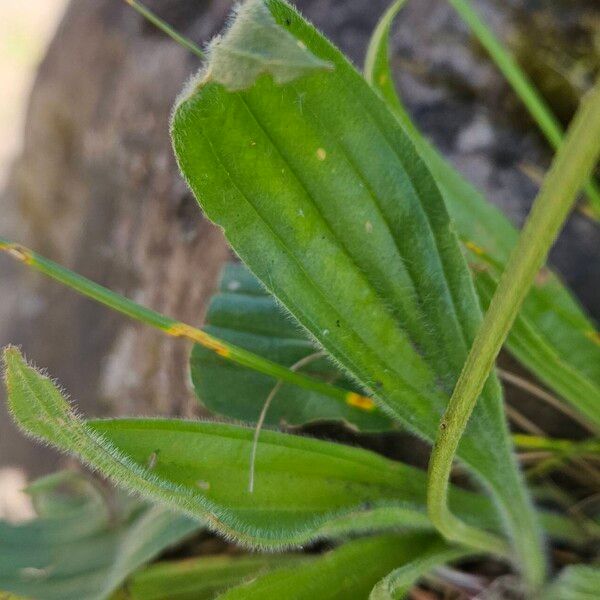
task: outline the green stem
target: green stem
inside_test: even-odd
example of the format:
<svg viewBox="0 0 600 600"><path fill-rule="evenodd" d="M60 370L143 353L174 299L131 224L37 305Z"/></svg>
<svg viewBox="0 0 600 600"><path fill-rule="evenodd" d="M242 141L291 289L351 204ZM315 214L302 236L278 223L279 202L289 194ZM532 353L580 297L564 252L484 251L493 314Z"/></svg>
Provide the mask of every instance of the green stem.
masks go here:
<svg viewBox="0 0 600 600"><path fill-rule="evenodd" d="M428 511L432 521L442 534L451 540L475 547L488 546L491 542L487 533L466 525L450 512L447 501L448 487L453 460L459 443L474 407L523 301L529 290L574 202L576 194L596 163L600 152L600 82L584 99L555 158L503 274L468 356L440 426L429 464ZM526 576L533 587L540 587L544 577L544 561L536 540L523 540L524 545L529 543L529 548L522 547L519 556Z"/></svg>
<svg viewBox="0 0 600 600"><path fill-rule="evenodd" d="M169 25L148 9L142 4L136 0L124 0L125 2L156 27L170 37L177 43L199 57L204 59L204 53L197 45L187 38L177 32Z"/></svg>
<svg viewBox="0 0 600 600"><path fill-rule="evenodd" d="M342 389L300 373L215 337L203 331L142 306L96 283L57 264L22 246L0 238L0 251L5 251L10 255L54 280L91 299L129 317L158 329L171 336L186 338L211 350L225 359L272 377L336 399L346 403L360 410L371 411L376 408L374 402L369 398L347 390Z"/></svg>
<svg viewBox="0 0 600 600"><path fill-rule="evenodd" d="M560 123L534 85L491 30L481 19L473 8L469 0L448 0L461 17L470 28L481 44L487 51L499 69L510 84L529 112L552 147L557 151L563 141L564 133ZM591 208L596 219L600 219L600 186L591 176L585 184L584 188Z"/></svg>

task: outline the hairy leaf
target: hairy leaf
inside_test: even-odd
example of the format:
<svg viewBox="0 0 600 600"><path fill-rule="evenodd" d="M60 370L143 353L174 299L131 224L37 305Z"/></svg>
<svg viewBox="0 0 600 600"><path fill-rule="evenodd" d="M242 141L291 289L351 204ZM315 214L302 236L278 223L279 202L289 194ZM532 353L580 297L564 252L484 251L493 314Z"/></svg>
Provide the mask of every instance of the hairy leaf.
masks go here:
<svg viewBox="0 0 600 600"><path fill-rule="evenodd" d="M376 584L369 595L369 600L400 600L404 598L419 578L426 574L434 568L467 556L469 552L463 548L452 546L439 537L431 536L423 541L420 547L412 544L407 544L407 555L401 566L397 567Z"/></svg>
<svg viewBox="0 0 600 600"><path fill-rule="evenodd" d="M78 457L125 489L142 494L202 520L212 528L247 545L274 547L298 545L320 538L334 538L392 529L432 529L425 510L426 476L422 471L363 450L307 438L265 431L258 448L255 492L248 493L248 472L253 433L251 429L221 424L178 420L130 419L84 421L75 414L52 381L26 364L17 349L7 348L5 354L9 408L17 424L26 432ZM499 525L493 507L485 497L454 488L451 492L451 506L462 518L477 526L498 529ZM543 518L550 533L562 539L581 539L579 532L567 521L549 513Z"/></svg>
<svg viewBox="0 0 600 600"><path fill-rule="evenodd" d="M550 270L544 270L529 294L507 340L507 347L511 353L545 383L561 395L595 427L600 429L600 337L593 324L571 294ZM431 170L443 194L449 213L466 248L481 300L487 306L517 238L517 231L500 211L488 202L477 189L446 161L415 127L397 95L393 82L388 53L388 39L391 21L406 2L399 0L392 4L381 20L370 43L365 73L367 79L386 101L400 121Z"/></svg>
<svg viewBox="0 0 600 600"><path fill-rule="evenodd" d="M573 565L565 568L548 591L548 600L595 600L598 596L598 592L600 588L600 567L589 565Z"/></svg>
<svg viewBox="0 0 600 600"><path fill-rule="evenodd" d="M220 83L230 90L238 90L248 86L262 73L269 73L279 83L286 83L306 73L319 69L327 69L331 67L329 63L319 59L290 34L282 34L275 21L266 7L261 2L251 2L239 5L230 27L222 38L218 37L212 42L209 51L211 58L209 67L204 74L205 79Z"/></svg>
<svg viewBox="0 0 600 600"><path fill-rule="evenodd" d="M269 554L264 555L234 556L229 555L205 556L173 562L156 563L137 573L127 583L127 598L134 600L211 600L220 593L278 568L287 567L296 567L310 561L312 556L304 554Z"/></svg>
<svg viewBox="0 0 600 600"><path fill-rule="evenodd" d="M255 274L310 333L390 414L427 440L434 439L439 421L482 317L470 275L436 184L394 116L343 56L282 1L266 1L282 32L286 29L320 59L333 63L335 70L315 72L281 86L265 75L249 87L233 94L216 82L201 81L181 100L174 113L172 131L175 150L182 172L209 217L223 227L229 242ZM497 380L491 376L459 448L459 457L494 491L510 533L524 548L538 537L533 511L511 454Z"/></svg>
<svg viewBox="0 0 600 600"><path fill-rule="evenodd" d="M316 352L315 345L292 319L282 311L274 299L242 264L230 263L223 270L219 293L213 296L207 313L205 330L221 339L289 367ZM275 383L272 378L239 366L196 344L192 352L190 366L192 380L197 394L205 406L215 413L246 422L255 422ZM265 425L300 425L319 420L340 420L363 431L387 430L393 427L393 422L374 405L365 405L364 401L353 401L353 395L345 401L286 383L279 389L267 413ZM327 358L321 357L303 367L302 372L350 390L359 391Z"/></svg>
<svg viewBox="0 0 600 600"><path fill-rule="evenodd" d="M29 488L39 515L35 520L17 525L0 522L0 589L42 600L99 600L108 598L130 573L153 558L167 547L173 545L200 528L198 522L161 507L150 507L123 498L110 512L102 497L83 477L66 472L39 481ZM68 493L60 492L66 486Z"/></svg>
<svg viewBox="0 0 600 600"><path fill-rule="evenodd" d="M251 582L233 589L219 597L219 600L277 600L284 598L291 600L312 600L316 598L325 598L333 600L364 600L378 580L392 569L417 558L440 539L436 535L412 533L403 535L389 535L362 539L350 542L304 565L274 571Z"/></svg>

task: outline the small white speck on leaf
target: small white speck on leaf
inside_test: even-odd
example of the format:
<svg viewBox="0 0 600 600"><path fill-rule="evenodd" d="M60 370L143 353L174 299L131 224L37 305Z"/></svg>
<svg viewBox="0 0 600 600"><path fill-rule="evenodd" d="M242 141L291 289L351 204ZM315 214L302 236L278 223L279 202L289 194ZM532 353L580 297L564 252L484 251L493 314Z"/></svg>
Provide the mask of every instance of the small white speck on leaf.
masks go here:
<svg viewBox="0 0 600 600"><path fill-rule="evenodd" d="M228 290L233 291L235 291L239 289L241 285L239 281L235 280L233 280L229 282L227 286Z"/></svg>
<svg viewBox="0 0 600 600"><path fill-rule="evenodd" d="M210 488L210 483L206 481L202 480L198 480L196 483L197 487L203 490L208 491Z"/></svg>
<svg viewBox="0 0 600 600"><path fill-rule="evenodd" d="M158 457L157 452L152 452L149 457L147 463L147 468L150 470L154 469L157 463Z"/></svg>
<svg viewBox="0 0 600 600"><path fill-rule="evenodd" d="M373 226L371 222L370 221L366 221L365 224L365 230L368 234L372 233L373 229Z"/></svg>

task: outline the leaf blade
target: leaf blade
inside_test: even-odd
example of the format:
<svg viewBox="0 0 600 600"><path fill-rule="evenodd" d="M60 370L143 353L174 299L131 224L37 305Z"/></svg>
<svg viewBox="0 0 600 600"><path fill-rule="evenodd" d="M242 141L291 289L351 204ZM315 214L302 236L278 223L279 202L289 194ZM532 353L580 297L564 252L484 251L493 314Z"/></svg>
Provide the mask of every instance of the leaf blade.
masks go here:
<svg viewBox="0 0 600 600"><path fill-rule="evenodd" d="M292 600L309 600L316 597L326 597L332 600L362 600L366 598L375 583L390 570L424 551L437 538L433 534L409 534L405 536L391 535L368 538L352 541L304 565L287 569L278 569L247 584L232 589L219 597L219 600L257 599L266 600L285 598Z"/></svg>
<svg viewBox="0 0 600 600"><path fill-rule="evenodd" d="M275 301L243 265L231 262L223 270L218 293L211 298L206 317L205 331L223 340L285 366L290 366L315 353L315 345L281 309ZM293 426L324 420L338 420L362 431L379 431L394 428L394 423L370 402L355 399L360 389L345 377L326 357L316 357L302 369L303 373L351 391L344 400L288 384L283 385L272 402L265 421L266 426L285 424ZM190 359L190 372L197 398L212 412L243 422L256 422L266 399L273 389L274 379L229 362L199 346L194 346Z"/></svg>
<svg viewBox="0 0 600 600"><path fill-rule="evenodd" d="M276 20L320 58L335 65L334 71L309 74L284 86L277 86L267 77L260 78L250 88L231 94L215 83L200 84L189 97L183 97L173 115L172 134L180 168L208 216L224 228L226 237L247 265L327 351L355 377L389 414L426 439L433 439L445 405L481 318L473 286L438 188L411 143L390 112L341 55L284 3L273 0L266 2ZM491 376L458 452L461 459L495 491L515 539L534 526L534 517L510 450L497 380Z"/></svg>
<svg viewBox="0 0 600 600"><path fill-rule="evenodd" d="M554 274L545 269L529 294L505 344L511 353L545 383L557 391L598 430L600 422L600 347L596 329L575 299ZM368 53L371 58L366 73L367 79L386 101L429 166L441 189L448 209L463 243L467 249L479 296L485 308L492 296L511 250L517 239L517 231L501 212L487 201L478 190L447 162L416 128L405 109L394 87L388 52L388 39L391 22L405 3L400 0L392 4L381 20L372 38Z"/></svg>
<svg viewBox="0 0 600 600"><path fill-rule="evenodd" d="M16 422L27 434L40 437L60 450L74 454L125 489L164 503L176 510L202 520L207 526L246 545L285 547L323 538L338 539L350 535L400 528L431 530L425 510L426 474L418 469L394 462L367 451L322 441L266 431L259 446L259 468L255 494L247 493L248 462L253 435L252 430L237 426L189 421L152 419L130 419L83 421L72 411L53 382L26 364L17 350L9 348L4 352L9 389L9 407ZM458 489L451 489L451 505L462 517L479 526L497 529L499 524L491 503L484 497ZM547 524L549 531L562 539L577 538L577 532L564 520L552 514ZM17 379L24 374L30 393L21 395ZM49 422L49 413L60 414L60 419Z"/></svg>
<svg viewBox="0 0 600 600"><path fill-rule="evenodd" d="M159 562L135 574L127 583L127 594L133 600L212 600L216 595L244 582L278 568L299 565L312 560L309 555L298 554L278 555L252 555L234 556L222 555L201 557L168 562Z"/></svg>
<svg viewBox="0 0 600 600"><path fill-rule="evenodd" d="M145 506L137 502L116 502L111 516L105 502L83 477L69 473L57 475L52 482L44 483L44 490L34 492L38 500L44 501L44 509L35 520L18 525L0 522L0 589L6 590L41 600L100 600L108 598L129 574L152 559L160 552L192 534L200 528L199 523L160 507ZM75 496L54 498L55 490L66 481L74 490Z"/></svg>

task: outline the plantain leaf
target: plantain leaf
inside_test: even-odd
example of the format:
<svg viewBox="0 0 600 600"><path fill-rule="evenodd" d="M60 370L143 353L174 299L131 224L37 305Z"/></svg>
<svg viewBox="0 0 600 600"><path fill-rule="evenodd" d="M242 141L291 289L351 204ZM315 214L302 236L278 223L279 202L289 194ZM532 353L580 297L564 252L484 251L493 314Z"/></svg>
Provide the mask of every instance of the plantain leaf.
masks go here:
<svg viewBox="0 0 600 600"><path fill-rule="evenodd" d="M202 76L207 80L218 82L231 91L242 89L252 84L255 79L263 73L269 73L279 83L286 83L311 71L331 68L330 63L319 59L311 53L290 34L282 33L275 23L266 7L262 3L254 2L239 5L229 28L223 38L217 37L211 44L209 50L211 58L210 67Z"/></svg>
<svg viewBox="0 0 600 600"><path fill-rule="evenodd" d="M276 302L245 267L238 263L230 263L223 269L219 293L213 296L207 313L205 330L219 338L286 366L291 366L316 352L315 345L298 326L281 309ZM245 422L255 422L275 383L272 378L239 366L196 344L191 354L190 371L196 393L206 407L215 413ZM289 384L280 388L269 408L265 421L266 426L285 424L296 426L319 420L341 420L358 429L365 431L379 431L393 428L393 422L373 405L353 404ZM304 367L303 372L350 390L359 391L327 358L318 358Z"/></svg>
<svg viewBox="0 0 600 600"><path fill-rule="evenodd" d="M389 414L426 439L432 440L481 318L471 277L436 184L394 116L343 56L283 2L271 0L265 3L281 29L291 33L316 56L335 65L334 71L318 71L279 87L270 76L262 76L250 87L232 94L219 83L199 80L180 101L173 115L172 134L180 169L209 217L224 228L225 235L245 263L290 312ZM517 554L521 559L539 536L532 508L511 453L497 379L491 376L460 445L458 456L494 491L508 531L519 547Z"/></svg>
<svg viewBox="0 0 600 600"><path fill-rule="evenodd" d="M231 555L205 556L173 562L156 563L135 574L126 584L127 596L130 600L212 600L216 595L256 577L278 568L302 565L310 561L312 556L304 554L232 556Z"/></svg>
<svg viewBox="0 0 600 600"><path fill-rule="evenodd" d="M104 500L90 483L82 477L71 472L63 472L39 481L29 488L39 517L32 521L17 525L0 522L0 589L40 600L97 600L108 598L129 574L165 549L199 529L198 522L159 507L151 507L123 498L109 510ZM66 487L69 494L59 491Z"/></svg>
<svg viewBox="0 0 600 600"><path fill-rule="evenodd" d="M426 542L416 547L407 544L407 555L402 565L394 569L374 586L369 596L369 600L397 600L405 598L418 579L436 567L465 557L470 553L462 548L453 547L439 537L431 536Z"/></svg>
<svg viewBox="0 0 600 600"><path fill-rule="evenodd" d="M259 443L255 492L247 492L249 459L253 433L250 429L228 425L188 421L131 419L84 421L75 414L52 381L26 364L17 349L8 348L4 351L9 408L17 424L28 434L40 438L61 450L74 454L127 490L142 494L206 522L208 526L247 545L275 547L298 545L320 538L340 538L350 535L397 529L432 529L425 510L426 474L418 469L386 459L368 451L302 437L265 431ZM480 527L499 528L494 509L487 498L459 489L451 489L451 508L465 520ZM581 540L581 534L565 519L549 513L543 516L549 533L561 539Z"/></svg>
<svg viewBox="0 0 600 600"><path fill-rule="evenodd" d="M414 533L403 535L390 535L361 539L350 542L304 565L279 569L233 589L220 596L218 600L278 600L282 598L289 600L311 600L315 598L325 598L333 600L364 600L378 580L392 569L417 558L424 552L430 551L431 546L441 541L435 535Z"/></svg>
<svg viewBox="0 0 600 600"><path fill-rule="evenodd" d="M506 345L509 351L541 380L557 392L595 427L600 429L600 337L593 324L571 294L550 270L544 270L530 292L512 329ZM389 63L388 40L392 20L406 2L398 0L386 11L374 33L369 48L365 71L366 78L386 101L423 157L441 189L448 210L457 230L467 249L478 292L484 306L488 305L517 238L517 231L497 208L487 202L480 192L449 164L415 127L396 92Z"/></svg>
<svg viewBox="0 0 600 600"><path fill-rule="evenodd" d="M598 591L600 587L600 569L598 566L586 565L573 565L565 568L560 574L547 593L548 600L595 600L598 596Z"/></svg>

